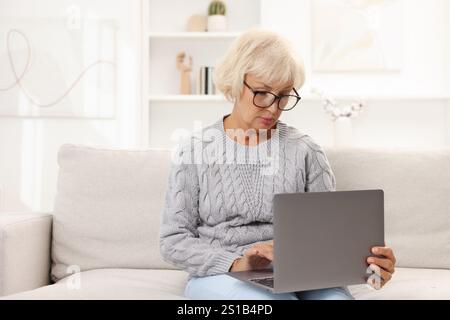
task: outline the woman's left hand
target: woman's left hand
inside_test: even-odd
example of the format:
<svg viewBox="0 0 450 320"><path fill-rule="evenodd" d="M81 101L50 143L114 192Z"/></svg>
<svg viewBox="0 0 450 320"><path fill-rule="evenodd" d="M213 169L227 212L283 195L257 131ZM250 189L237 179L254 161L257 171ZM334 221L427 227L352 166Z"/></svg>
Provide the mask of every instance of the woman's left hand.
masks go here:
<svg viewBox="0 0 450 320"><path fill-rule="evenodd" d="M369 268L376 274L368 277L367 283L377 290L381 289L389 280L391 280L392 276L395 271L396 258L395 257L392 249L388 247L373 247L370 252L378 256L377 257L371 256L367 258L367 263L369 264Z"/></svg>

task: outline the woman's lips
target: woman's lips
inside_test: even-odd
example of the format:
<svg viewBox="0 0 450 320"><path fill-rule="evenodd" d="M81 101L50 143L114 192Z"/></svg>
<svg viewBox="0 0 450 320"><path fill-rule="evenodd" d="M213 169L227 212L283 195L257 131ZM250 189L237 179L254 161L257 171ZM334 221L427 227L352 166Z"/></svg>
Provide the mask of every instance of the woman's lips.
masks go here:
<svg viewBox="0 0 450 320"><path fill-rule="evenodd" d="M272 123L273 119L272 118L268 118L260 117L261 121L265 124L267 125Z"/></svg>

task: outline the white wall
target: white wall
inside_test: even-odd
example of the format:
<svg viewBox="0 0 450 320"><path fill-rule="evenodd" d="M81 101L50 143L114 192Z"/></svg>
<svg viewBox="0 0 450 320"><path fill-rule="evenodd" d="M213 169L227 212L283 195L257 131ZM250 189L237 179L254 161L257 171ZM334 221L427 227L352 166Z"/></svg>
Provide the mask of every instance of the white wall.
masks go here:
<svg viewBox="0 0 450 320"><path fill-rule="evenodd" d="M318 87L334 97L348 96L352 97L359 96L365 99L365 107L361 116L352 120L354 145L364 147L442 148L450 146L449 132L450 128L448 99L443 97L450 97L449 68L450 55L445 53L450 43L448 14L449 0L404 0L404 39L405 53L404 65L401 72L379 73L312 73L311 68L311 0L261 0L261 25L276 31L288 37L304 58L307 72L307 81L300 93L307 96L311 87ZM152 105L150 109L150 145L157 147L167 147L176 143L168 137L176 127L192 131L194 120L206 124L231 111L231 106L223 103L204 102L200 103L178 103L171 101ZM321 102L313 99L304 99L297 108L282 115L282 120L309 134L323 145L333 145L335 141L334 126L329 116L325 114ZM187 43L177 43L172 46L167 44L159 47L162 52L176 52L175 46L185 47L194 52L195 46ZM156 85L150 87L157 93L165 93L163 81ZM161 70L155 70L154 76L159 80ZM156 54L157 49L153 48L154 56L161 57L162 53ZM341 104L350 101L337 99ZM177 119L172 118L174 113L178 115ZM183 12L189 9L186 5ZM157 24L153 28L158 29Z"/></svg>
<svg viewBox="0 0 450 320"><path fill-rule="evenodd" d="M404 64L402 72L391 74L367 74L342 77L334 74L314 76L312 83L319 83L329 92L353 91L353 94L363 93L372 93L392 95L444 95L446 88L443 65L445 61L444 55L446 28L446 13L444 9L448 0L406 0L404 7L404 28L405 32L404 45Z"/></svg>
<svg viewBox="0 0 450 320"><path fill-rule="evenodd" d="M450 147L450 102L437 96L450 96L450 5L448 0L405 0L406 54L404 70L399 74L360 74L356 75L318 74L311 73L310 34L310 0L261 0L261 24L284 34L290 38L303 55L306 63L308 82L303 92L307 92L312 83L334 95L364 93L374 95L381 93L387 95L381 100L367 100L367 107L360 116L353 121L354 145L366 147L397 147L430 148ZM116 120L60 119L33 119L0 117L0 188L4 197L0 200L0 211L17 210L52 210L55 191L57 170L56 154L60 145L66 142L121 147L139 147L142 134L140 127L141 104L148 94L147 89L141 92L140 81L142 69L140 65L142 51L140 40L145 38L140 33L140 0L0 0L0 19L11 14L22 17L64 15L67 7L75 3L79 4L83 13L89 12L101 17L118 19L120 24L119 35L119 82L117 86L119 100ZM173 127L192 129L193 123L186 119L205 119L209 121L232 109L227 105L211 105L207 102L200 105L160 105L150 110L152 143L157 146L167 146L170 142L167 137ZM319 101L309 100L293 111L283 116L283 120L309 134L323 145L332 145L334 141L333 124L323 110ZM173 2L160 0L161 4L171 6ZM193 110L197 110L194 116L190 115Z"/></svg>
<svg viewBox="0 0 450 320"><path fill-rule="evenodd" d="M311 73L311 0L294 1L290 0L262 0L262 25L280 32L290 39L304 58L307 71L307 81L302 91L306 95L312 87L318 87L333 97L352 96L365 98L367 106L359 118L353 119L353 141L355 146L372 147L437 148L450 146L450 109L449 99L442 99L450 96L450 5L448 0L404 0L405 59L402 71L397 73ZM301 107L283 116L285 120L311 135L323 145L334 145L333 125L324 113L320 103L306 100Z"/></svg>
<svg viewBox="0 0 450 320"><path fill-rule="evenodd" d="M56 157L59 146L65 143L75 143L107 146L130 147L139 145L140 141L139 119L141 110L140 65L140 0L42 0L38 1L22 0L0 0L0 18L5 17L65 17L67 8L75 4L80 6L82 17L95 16L101 18L116 19L119 26L118 35L117 70L118 74L116 118L111 120L74 119L48 118L44 119L0 117L0 186L4 198L0 201L0 211L17 210L39 210L48 211L53 208L53 201L56 185L57 166ZM4 45L5 39L0 39L0 46Z"/></svg>
<svg viewBox="0 0 450 320"><path fill-rule="evenodd" d="M446 15L446 29L444 45L445 51L444 55L446 59L445 60L445 81L447 85L446 88L446 92L450 92L450 1L446 1L446 11L445 9Z"/></svg>
<svg viewBox="0 0 450 320"><path fill-rule="evenodd" d="M444 71L445 69L445 80L447 84L446 92L450 93L450 1L446 1L446 19L447 23L446 28L446 34L445 36L446 40L444 41L445 45L445 52L444 56L446 57ZM447 102L447 114L446 118L447 128L446 141L446 145L450 146L450 102Z"/></svg>
<svg viewBox="0 0 450 320"><path fill-rule="evenodd" d="M446 62L445 51L446 45L449 41L447 32L448 24L448 0L404 0L404 49L405 53L403 70L398 73L359 73L355 74L347 73L311 73L311 15L311 0L294 1L290 0L262 0L262 25L275 30L287 36L296 46L305 60L308 73L306 88L318 86L330 94L371 95L426 95L435 96L449 95L446 73L442 66Z"/></svg>

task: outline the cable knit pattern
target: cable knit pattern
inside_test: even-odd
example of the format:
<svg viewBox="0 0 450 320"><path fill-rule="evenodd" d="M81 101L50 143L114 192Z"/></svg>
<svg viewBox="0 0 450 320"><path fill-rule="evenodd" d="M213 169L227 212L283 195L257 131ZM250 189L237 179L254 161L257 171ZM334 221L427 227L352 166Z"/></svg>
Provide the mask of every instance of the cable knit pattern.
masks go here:
<svg viewBox="0 0 450 320"><path fill-rule="evenodd" d="M194 135L180 145L175 155L170 173L163 212L160 239L161 254L165 260L185 270L192 276L208 276L228 272L233 261L242 256L243 252L255 243L273 239L273 221L272 200L275 193L336 191L335 178L323 149L307 135L279 121L271 139L254 146L245 146L234 141L228 137L224 129L223 118L214 124L203 129L201 134Z"/></svg>

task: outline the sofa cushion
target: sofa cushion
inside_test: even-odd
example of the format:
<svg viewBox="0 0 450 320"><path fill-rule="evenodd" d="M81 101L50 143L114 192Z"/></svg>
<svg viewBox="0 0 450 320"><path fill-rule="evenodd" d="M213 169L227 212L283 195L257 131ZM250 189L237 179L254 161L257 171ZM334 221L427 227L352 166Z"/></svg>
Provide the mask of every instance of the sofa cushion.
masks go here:
<svg viewBox="0 0 450 320"><path fill-rule="evenodd" d="M61 147L58 154L59 171L53 223L52 258L52 280L56 281L78 270L82 271L103 268L173 268L162 260L159 251L159 231L160 217L165 193L170 162L170 152L154 150L110 150L67 144Z"/></svg>
<svg viewBox="0 0 450 320"><path fill-rule="evenodd" d="M335 174L337 183L337 190L374 189L383 189L385 201L385 226L386 244L393 248L397 256L398 266L409 267L440 268L450 269L450 150L398 150L326 149L330 164Z"/></svg>
<svg viewBox="0 0 450 320"><path fill-rule="evenodd" d="M13 299L17 300L26 299L103 299L107 300L122 299L182 299L188 275L184 271L170 270L147 270L125 269L100 269L82 272L78 275L67 277L55 284L37 289L4 297L1 299ZM349 286L349 290L357 300L366 300L370 299L379 300L402 299L450 299L450 270L398 268L392 280L381 291L370 288L366 285ZM79 290L76 284L80 283ZM76 276L80 276L77 280Z"/></svg>
<svg viewBox="0 0 450 320"><path fill-rule="evenodd" d="M397 268L391 281L386 284L381 290L376 290L366 285L357 285L348 287L353 296L358 300L446 300L450 299L450 270L434 269Z"/></svg>
<svg viewBox="0 0 450 320"><path fill-rule="evenodd" d="M184 299L184 290L188 274L182 271L174 270L155 270L133 269L97 269L74 274L61 280L55 284L46 286L41 288L4 297L4 299L27 300L68 300L72 299L97 300L138 300L151 299L166 300Z"/></svg>

